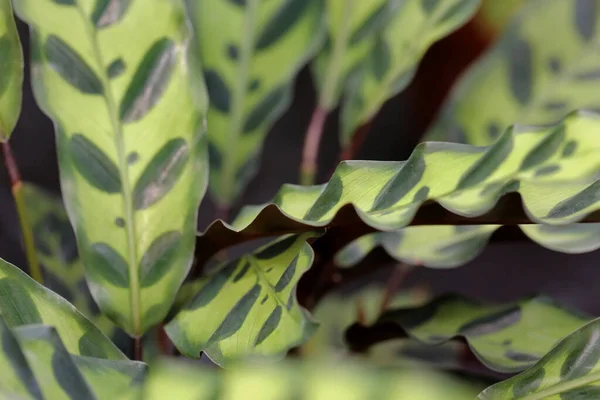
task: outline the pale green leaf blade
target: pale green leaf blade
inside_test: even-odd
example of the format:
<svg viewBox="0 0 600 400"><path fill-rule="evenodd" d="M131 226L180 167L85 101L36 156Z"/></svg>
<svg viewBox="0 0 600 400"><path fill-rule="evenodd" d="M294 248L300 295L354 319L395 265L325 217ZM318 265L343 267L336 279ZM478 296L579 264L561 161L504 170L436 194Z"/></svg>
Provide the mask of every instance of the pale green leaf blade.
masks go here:
<svg viewBox="0 0 600 400"><path fill-rule="evenodd" d="M190 15L195 29L198 48L202 58L202 67L210 99L210 107L208 112L211 192L217 202L229 206L242 191L257 171L263 142L272 125L290 105L293 80L298 71L314 54L322 40L323 26L322 0L281 0L269 1L251 0L243 2L188 0Z"/></svg>
<svg viewBox="0 0 600 400"><path fill-rule="evenodd" d="M85 1L22 0L15 11L32 26L32 81L38 103L55 122L63 193L68 214L77 234L78 244L92 295L105 315L132 335L140 335L165 317L180 285L191 265L197 208L207 184L207 163L203 108L207 102L201 81L191 82L190 69L196 57L190 50L192 35L186 24L183 2L161 0Z"/></svg>
<svg viewBox="0 0 600 400"><path fill-rule="evenodd" d="M23 74L23 58L20 41L14 19L10 0L1 0L0 3L0 143L8 140L17 122L21 109Z"/></svg>
<svg viewBox="0 0 600 400"><path fill-rule="evenodd" d="M419 144L407 162L350 161L341 163L327 184L309 187L284 185L270 204L243 208L231 226L217 222L198 238L196 256L201 263L220 249L251 238L308 230L332 224L362 226L362 234L376 230L393 231L411 224L426 225L444 225L463 224L478 225L539 223L550 225L568 225L579 221L598 222L597 215L600 208L600 135L600 119L597 114L580 112L572 114L560 124L544 128L518 126L506 131L498 141L489 147L478 147L449 143L427 142ZM569 156L564 155L564 148L571 148L576 144ZM550 142L554 151L548 151Z"/></svg>
<svg viewBox="0 0 600 400"><path fill-rule="evenodd" d="M598 361L600 357L600 320L596 319L568 336L559 343L535 365L517 376L496 384L483 391L477 398L483 400L536 400L540 399L555 400L596 399L600 393L600 365Z"/></svg>
<svg viewBox="0 0 600 400"><path fill-rule="evenodd" d="M36 282L15 266L0 259L0 313L8 325L12 328L23 325L42 324L55 327L67 350L72 354L111 359L126 359L125 355L87 319L72 305L64 299Z"/></svg>
<svg viewBox="0 0 600 400"><path fill-rule="evenodd" d="M466 22L475 12L481 0L452 0L438 1L420 0L418 1L404 1L389 19L366 55L366 60L348 89L342 106L341 125L341 141L343 146L348 144L357 128L371 120L386 101L406 88L414 76L419 62L427 50L433 43L452 32Z"/></svg>
<svg viewBox="0 0 600 400"><path fill-rule="evenodd" d="M76 239L63 204L59 196L54 195L31 183L23 183L23 196L34 238L37 252L42 268L45 286L60 295L72 304L106 335L110 336L114 332L115 326L107 317L101 314L94 300L91 296L85 277L83 264L78 254Z"/></svg>
<svg viewBox="0 0 600 400"><path fill-rule="evenodd" d="M545 124L554 123L573 110L585 108L598 109L600 104L600 3L596 0L533 0L524 5L497 44L465 72L452 92L438 119L426 135L428 139L455 141L483 145L491 143L509 126L515 123L530 124Z"/></svg>
<svg viewBox="0 0 600 400"><path fill-rule="evenodd" d="M587 323L590 317L569 310L545 297L535 297L511 304L499 305L488 305L459 296L450 295L439 298L419 308L390 310L379 317L375 323L369 326L354 325L347 333L346 338L351 347L370 346L368 336L387 325L397 326L403 332L399 337L408 335L428 345L438 345L458 336L465 338L474 354L488 367L494 370L504 372L515 372L524 370L534 364L560 340L571 332Z"/></svg>
<svg viewBox="0 0 600 400"><path fill-rule="evenodd" d="M590 223L586 224L573 224L565 226L531 225L524 225L520 226L524 233L532 240L547 248L557 251L572 254L577 254L594 251L600 248L600 224L596 223Z"/></svg>
<svg viewBox="0 0 600 400"><path fill-rule="evenodd" d="M145 386L144 398L151 400L173 397L182 400L199 400L219 398L227 399L276 400L295 398L318 400L334 399L363 400L371 399L394 400L398 399L425 400L433 399L460 400L473 398L481 385L438 372L422 370L383 370L347 361L301 363L286 361L274 365L254 364L242 365L220 372L171 360L164 360L153 369Z"/></svg>
<svg viewBox="0 0 600 400"><path fill-rule="evenodd" d="M216 272L194 284L196 293L165 328L172 341L183 354L190 357L199 357L201 352L205 352L213 361L221 365L227 365L236 360L246 357L283 356L287 350L306 341L315 330L316 325L309 314L296 301L296 286L300 278L312 265L314 254L306 240L317 235L312 232L299 235L292 235L264 246L252 253L222 265Z"/></svg>

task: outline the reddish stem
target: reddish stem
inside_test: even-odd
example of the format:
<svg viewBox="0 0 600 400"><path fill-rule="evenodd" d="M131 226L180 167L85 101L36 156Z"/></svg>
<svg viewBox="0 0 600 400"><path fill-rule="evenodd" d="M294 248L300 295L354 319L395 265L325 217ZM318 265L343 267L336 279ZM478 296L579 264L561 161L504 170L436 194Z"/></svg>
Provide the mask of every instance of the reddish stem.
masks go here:
<svg viewBox="0 0 600 400"><path fill-rule="evenodd" d="M406 264L402 263L395 267L390 277L386 286L384 294L381 301L379 310L380 314L386 311L390 304L394 295L400 287L413 268L411 265Z"/></svg>
<svg viewBox="0 0 600 400"><path fill-rule="evenodd" d="M164 328L164 323L162 323L155 329L158 329L157 335L158 337L158 342L159 350L161 355L171 355L173 348L170 340Z"/></svg>
<svg viewBox="0 0 600 400"><path fill-rule="evenodd" d="M371 122L368 122L357 128L352 137L350 144L344 148L340 155L340 161L349 160L353 159L356 155L364 142L369 131L371 127Z"/></svg>
<svg viewBox="0 0 600 400"><path fill-rule="evenodd" d="M133 338L134 350L134 360L137 361L143 361L143 352L142 341L140 337L135 337Z"/></svg>
<svg viewBox="0 0 600 400"><path fill-rule="evenodd" d="M327 117L327 110L318 105L313 112L309 126L306 134L303 151L300 172L300 182L304 185L311 185L313 184L318 165L317 164L317 158L325 121Z"/></svg>
<svg viewBox="0 0 600 400"><path fill-rule="evenodd" d="M7 141L2 143L2 148L4 155L5 163L10 179L12 188L21 183L21 178L17 166L15 159L10 146Z"/></svg>

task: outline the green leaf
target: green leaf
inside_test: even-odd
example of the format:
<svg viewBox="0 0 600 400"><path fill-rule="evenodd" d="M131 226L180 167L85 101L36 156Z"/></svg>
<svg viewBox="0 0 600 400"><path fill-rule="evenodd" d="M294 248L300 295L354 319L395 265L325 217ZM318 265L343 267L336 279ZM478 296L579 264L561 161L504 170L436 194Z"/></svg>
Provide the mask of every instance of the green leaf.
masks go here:
<svg viewBox="0 0 600 400"><path fill-rule="evenodd" d="M526 3L509 26L500 41L472 66L465 73L456 85L440 116L426 136L428 139L464 142L480 145L490 144L510 125L517 123L526 124L545 124L554 123L573 110L585 108L600 109L600 54L597 50L600 43L600 5L594 0L534 0Z"/></svg>
<svg viewBox="0 0 600 400"><path fill-rule="evenodd" d="M556 127L537 128L517 126L509 130L491 147L479 147L446 143L427 142L419 144L407 162L348 161L339 165L328 184L308 187L284 185L270 204L243 208L231 226L217 221L198 237L196 256L200 264L222 248L258 237L288 233L328 226L353 226L356 237L376 230L393 231L409 225L444 225L463 224L478 225L535 223L555 226L572 224L586 218L585 222L599 222L597 211L600 207L598 172L600 168L600 119L596 114L580 112L573 114L558 125L564 128L563 142L558 150L535 166L523 169L523 161L534 153ZM572 143L578 143L570 157L563 157L563 150ZM552 174L538 174L540 170L550 166L558 167Z"/></svg>
<svg viewBox="0 0 600 400"><path fill-rule="evenodd" d="M535 365L517 376L496 384L483 391L477 398L483 400L507 399L526 400L549 399L573 400L578 399L593 399L598 398L600 378L600 365L598 361L600 357L600 343L599 338L600 320L596 319L568 336L559 343Z"/></svg>
<svg viewBox="0 0 600 400"><path fill-rule="evenodd" d="M223 1L196 1L189 1L190 16L195 29L198 47L203 63L203 71L210 99L210 108L208 114L211 171L210 190L215 200L220 204L229 205L236 199L256 172L263 142L272 125L290 105L293 81L296 74L314 54L322 40L324 30L322 0L276 0L267 2L255 0L241 2Z"/></svg>
<svg viewBox="0 0 600 400"><path fill-rule="evenodd" d="M55 327L67 350L72 354L111 359L127 359L106 336L68 302L64 299L36 282L15 266L0 259L0 313L10 328L32 324L43 324Z"/></svg>
<svg viewBox="0 0 600 400"><path fill-rule="evenodd" d="M342 267L351 267L363 260L372 250L379 246L397 261L434 268L451 268L466 264L480 254L486 246L491 236L501 225L482 225L478 226L464 225L455 226L418 226L408 227L395 232L379 232L366 235L349 244L336 255L336 264ZM566 226L532 225L519 226L530 239L547 248L566 253L576 254L594 251L600 247L600 224L596 223L572 224Z"/></svg>
<svg viewBox="0 0 600 400"><path fill-rule="evenodd" d="M16 328L11 331L0 317L0 327L2 346L0 357L0 363L8 362L0 380L0 390L4 394L8 393L17 398L36 399L102 399L117 396L121 398L125 392L134 393L145 373L146 367L143 363L126 360L111 360L70 355L67 351L55 329L44 325L29 325Z"/></svg>
<svg viewBox="0 0 600 400"><path fill-rule="evenodd" d="M377 36L377 40L366 55L359 72L346 91L341 118L341 141L343 146L348 144L357 128L371 120L387 100L406 88L414 76L418 63L430 46L462 25L474 14L480 2L479 0L451 0L430 2L421 0L403 2L389 19Z"/></svg>
<svg viewBox="0 0 600 400"><path fill-rule="evenodd" d="M90 293L85 277L83 264L78 254L75 236L60 198L30 183L23 183L23 197L34 236L38 257L42 266L45 286L66 299L108 336L114 332L115 327L106 316L101 314Z"/></svg>
<svg viewBox="0 0 600 400"><path fill-rule="evenodd" d="M217 398L275 400L292 398L311 399L408 399L412 400L431 399L460 400L473 398L481 385L440 372L421 370L385 370L374 368L347 360L331 362L310 362L302 363L286 361L272 365L257 364L253 363L222 371L202 367L192 364L174 360L163 360L152 369L144 389L143 398L153 400L170 397L182 400L207 400Z"/></svg>
<svg viewBox="0 0 600 400"><path fill-rule="evenodd" d="M23 58L20 41L14 19L10 0L1 0L0 3L0 143L8 140L17 122L21 109L23 74Z"/></svg>
<svg viewBox="0 0 600 400"><path fill-rule="evenodd" d="M206 96L202 81L194 81L191 75L197 64L196 54L190 50L192 35L187 27L183 2L155 0L99 0L87 5L69 0L23 0L16 3L16 12L32 27L32 82L38 104L55 122L62 185L66 207L73 225L91 291L102 312L131 335L139 336L166 316L178 289L191 266L197 207L206 189L208 174L207 168L204 111ZM171 249L163 248L158 256L168 255L156 271L153 267L150 280L140 268L149 268L147 252L156 252L156 242L167 234L177 234L180 239Z"/></svg>
<svg viewBox="0 0 600 400"><path fill-rule="evenodd" d="M219 365L227 365L233 361L247 356L283 356L287 350L306 341L317 327L309 315L296 301L296 286L300 278L311 267L314 255L306 240L316 236L315 232L299 235L292 235L264 246L254 252L219 267L215 273L192 284L196 293L171 322L165 328L167 333L180 352L190 357L199 357L202 351Z"/></svg>
<svg viewBox="0 0 600 400"><path fill-rule="evenodd" d="M408 335L428 345L438 345L458 336L465 338L471 350L487 367L500 372L512 372L521 371L531 366L552 348L560 339L589 321L589 317L571 312L545 297L537 297L511 304L497 306L484 304L458 296L449 295L441 297L419 308L390 310L379 317L375 323L369 326L354 325L347 330L346 339L351 347L360 348L367 347L377 342L377 332L395 327L393 338Z"/></svg>

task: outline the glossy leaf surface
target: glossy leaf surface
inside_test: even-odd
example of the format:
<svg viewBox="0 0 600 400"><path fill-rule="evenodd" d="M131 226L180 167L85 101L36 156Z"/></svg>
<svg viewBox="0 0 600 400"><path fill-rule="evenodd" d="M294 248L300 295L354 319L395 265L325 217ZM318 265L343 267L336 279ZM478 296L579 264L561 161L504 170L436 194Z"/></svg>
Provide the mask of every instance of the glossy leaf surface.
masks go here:
<svg viewBox="0 0 600 400"><path fill-rule="evenodd" d="M16 11L32 28L32 79L37 100L43 109L55 122L62 184L67 211L74 226L92 295L104 313L131 335L140 335L164 318L191 264L197 207L205 189L207 174L205 149L203 108L206 100L201 81L191 81L189 74L194 55L188 48L192 34L187 28L183 4L177 1L143 0L99 2L85 1L23 0L16 3Z"/></svg>
<svg viewBox="0 0 600 400"><path fill-rule="evenodd" d="M589 215L588 222L598 222L597 211L600 207L598 174L600 170L600 119L596 114L579 113L572 115L560 124L544 128L518 127L510 129L490 147L477 147L456 144L427 142L420 144L406 162L349 161L341 163L328 184L308 187L284 185L271 204L244 208L231 226L216 222L197 240L197 256L201 263L221 248L253 238L328 226L360 226L365 223L371 230L396 230L410 224L431 225L518 223L534 222L557 226L574 223Z"/></svg>
<svg viewBox="0 0 600 400"><path fill-rule="evenodd" d="M351 82L342 109L341 123L342 127L342 144L348 144L357 128L371 120L387 100L407 87L414 75L419 61L431 45L463 24L474 14L480 2L479 0L415 0L401 2L377 35L356 76Z"/></svg>
<svg viewBox="0 0 600 400"><path fill-rule="evenodd" d="M464 73L454 89L440 116L426 136L427 139L472 143L476 145L487 145L495 141L507 127L515 123L528 124L545 124L554 123L573 110L585 108L600 109L600 2L596 0L533 0L523 6L498 43Z"/></svg>
<svg viewBox="0 0 600 400"><path fill-rule="evenodd" d="M430 371L406 370L386 371L358 365L352 362L318 363L311 362L302 364L287 361L273 365L250 364L223 371L210 370L180 363L164 361L153 370L145 387L144 398L149 400L162 399L168 396L182 400L243 399L277 400L293 398L301 400L349 399L356 400L371 399L394 400L399 399L422 400L435 399L460 400L472 398L478 393L476 389L479 385L441 373Z"/></svg>
<svg viewBox="0 0 600 400"><path fill-rule="evenodd" d="M0 314L11 329L22 325L41 324L55 327L67 350L72 354L92 357L112 359L122 359L126 358L106 336L66 300L36 282L15 266L0 259Z"/></svg>
<svg viewBox="0 0 600 400"><path fill-rule="evenodd" d="M1 0L0 3L0 142L8 140L17 122L21 109L23 74L23 58L20 41L14 19L10 0Z"/></svg>
<svg viewBox="0 0 600 400"><path fill-rule="evenodd" d="M552 348L559 340L588 322L590 318L584 315L572 312L545 297L537 297L506 305L486 305L463 297L451 295L441 297L419 308L391 310L380 316L374 324L367 326L355 325L348 330L346 338L350 346L359 347L370 344L368 340L379 331L384 330L390 332L388 339L408 335L428 345L437 345L459 336L465 339L473 352L485 365L494 370L502 372L518 372L530 367Z"/></svg>
<svg viewBox="0 0 600 400"><path fill-rule="evenodd" d="M214 1L188 0L191 19L195 28L198 47L202 57L204 76L210 98L210 107L208 113L210 164L210 191L218 203L229 205L234 201L257 171L264 139L272 125L291 104L292 88L295 76L299 70L315 53L322 41L324 30L322 0L228 1Z"/></svg>
<svg viewBox="0 0 600 400"><path fill-rule="evenodd" d="M600 391L600 365L597 361L600 357L600 320L596 319L565 338L536 364L531 368L512 378L494 385L482 392L477 399L484 400L503 400L507 399L524 400L560 400L593 399L598 398Z"/></svg>
<svg viewBox="0 0 600 400"><path fill-rule="evenodd" d="M28 399L84 399L129 398L124 393L134 393L135 385L139 385L147 369L143 363L126 360L111 360L89 357L75 356L68 353L55 329L44 325L32 325L22 326L11 330L0 317L0 338L3 350L0 354L0 364L3 365L0 381L0 392L9 398Z"/></svg>
<svg viewBox="0 0 600 400"><path fill-rule="evenodd" d="M202 350L217 364L225 365L240 358L254 356L281 356L291 348L306 341L315 330L316 325L308 313L296 301L296 286L300 278L312 265L314 254L306 240L317 235L310 233L286 237L264 246L252 253L218 267L215 273L192 284L195 294L171 322L166 327L167 334L181 352L190 357L199 357Z"/></svg>
<svg viewBox="0 0 600 400"><path fill-rule="evenodd" d="M487 244L492 235L501 225L482 225L478 226L464 225L456 226L418 226L408 227L395 232L379 232L363 236L348 245L336 255L336 264L342 267L350 267L363 260L373 249L380 246L394 259L401 262L435 268L450 268L464 265L480 254ZM565 226L533 225L522 225L521 229L530 239L547 248L557 251L573 254L590 252L600 248L600 223L588 223L586 224L572 224Z"/></svg>
<svg viewBox="0 0 600 400"><path fill-rule="evenodd" d="M115 328L113 323L101 314L94 300L91 296L85 277L84 266L78 254L76 239L60 197L30 183L23 183L23 196L29 219L34 236L38 257L42 266L44 278L44 286L57 293L71 303L83 314L108 336L112 334Z"/></svg>

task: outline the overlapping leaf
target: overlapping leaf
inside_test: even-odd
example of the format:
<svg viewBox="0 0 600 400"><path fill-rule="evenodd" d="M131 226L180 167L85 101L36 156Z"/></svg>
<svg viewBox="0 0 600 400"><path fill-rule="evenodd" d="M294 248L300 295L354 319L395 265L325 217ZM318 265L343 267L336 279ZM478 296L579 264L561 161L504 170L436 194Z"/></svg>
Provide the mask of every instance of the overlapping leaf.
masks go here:
<svg viewBox="0 0 600 400"><path fill-rule="evenodd" d="M596 319L565 338L536 364L521 374L492 386L481 393L478 398L482 400L502 400L506 399L525 400L536 400L540 399L555 400L597 399L600 395L600 363L598 363L600 356L600 320Z"/></svg>
<svg viewBox="0 0 600 400"><path fill-rule="evenodd" d="M534 0L525 4L498 44L466 71L462 79L458 82L440 116L426 136L429 139L472 143L476 145L486 145L496 140L507 127L515 123L532 124L545 124L554 123L573 110L583 108L600 109L600 2L596 0Z"/></svg>
<svg viewBox="0 0 600 400"><path fill-rule="evenodd" d="M352 242L336 255L336 264L342 267L350 267L361 261L376 247L380 246L394 259L402 262L436 268L449 268L463 265L475 258L483 250L491 236L501 225L482 225L478 226L462 225L456 226L418 226L410 227L394 232L379 232L366 235ZM588 223L586 224L573 224L565 226L534 225L522 225L521 229L530 239L547 248L557 251L573 254L593 251L600 248L600 223Z"/></svg>
<svg viewBox="0 0 600 400"><path fill-rule="evenodd" d="M144 393L144 399L154 400L169 397L181 400L244 399L276 400L292 398L302 400L349 399L357 400L368 399L394 400L399 399L422 400L435 399L460 400L472 398L477 394L477 389L479 385L438 372L414 370L388 371L357 365L351 362L342 363L302 363L285 362L274 365L245 365L229 370L219 372L172 361L164 361L151 371Z"/></svg>
<svg viewBox="0 0 600 400"><path fill-rule="evenodd" d="M391 16L377 36L356 77L352 81L342 108L342 144L347 145L353 134L359 126L366 123L373 118L385 102L408 86L413 77L419 62L428 48L433 43L456 29L471 17L479 5L480 0L415 0L401 2L397 11Z"/></svg>
<svg viewBox="0 0 600 400"><path fill-rule="evenodd" d="M4 398L33 399L104 399L117 397L122 398L134 398L135 386L140 384L146 368L143 363L126 360L109 360L90 357L74 356L68 353L55 329L44 325L29 325L16 328L11 331L0 317L0 339L3 350L0 354L0 365L2 365L2 375L0 379L0 392ZM131 396L123 395L131 392Z"/></svg>
<svg viewBox="0 0 600 400"><path fill-rule="evenodd" d="M215 363L225 365L237 359L252 356L275 356L282 355L291 348L306 341L317 327L307 312L296 301L296 285L300 278L311 267L313 260L313 252L306 240L317 235L313 232L284 238L267 245L252 253L220 266L216 272L194 284L195 295L166 327L166 332L180 351L190 357L199 357L201 352L205 352Z"/></svg>
<svg viewBox="0 0 600 400"><path fill-rule="evenodd" d="M0 314L11 328L23 325L42 324L55 327L67 350L72 354L111 359L122 359L126 358L106 336L66 300L36 282L15 266L0 259Z"/></svg>
<svg viewBox="0 0 600 400"><path fill-rule="evenodd" d="M376 322L369 326L355 325L348 330L346 338L351 347L366 348L383 337L387 339L410 336L426 344L433 345L440 344L458 336L465 338L474 354L487 366L495 371L508 372L521 371L531 366L545 354L560 340L589 321L590 317L569 311L545 297L536 297L513 304L497 306L487 305L458 296L443 296L420 308L391 310L380 316Z"/></svg>
<svg viewBox="0 0 600 400"><path fill-rule="evenodd" d="M560 124L544 128L516 127L508 130L489 148L455 144L428 142L420 144L406 162L353 161L341 163L328 184L308 187L285 185L274 198L272 205L245 207L231 226L216 222L197 239L197 257L201 263L221 248L252 238L306 230L324 226L371 227L363 230L395 230L411 224L428 225L522 223L530 221L551 225L567 225L583 219L589 222L597 222L600 205L600 183L597 179L600 169L600 119L597 114L580 112L570 116ZM513 192L518 192L523 203L516 202Z"/></svg>
<svg viewBox="0 0 600 400"><path fill-rule="evenodd" d="M206 100L201 81L190 82L189 75L194 54L188 51L191 35L187 28L183 5L179 2L157 0L99 1L92 5L90 1L23 0L15 3L17 14L32 26L32 77L37 101L56 124L61 178L66 206L77 235L79 247L93 296L105 314L132 335L139 335L164 318L191 263L197 206L205 190L207 174L205 150L203 109Z"/></svg>
<svg viewBox="0 0 600 400"><path fill-rule="evenodd" d="M21 46L14 19L10 0L0 0L0 142L8 140L17 122L21 108L23 74L23 59Z"/></svg>
<svg viewBox="0 0 600 400"><path fill-rule="evenodd" d="M210 106L208 114L211 174L210 191L219 203L227 205L232 203L257 171L264 138L273 124L289 106L294 76L317 50L323 36L323 12L321 0L231 1L214 1L188 0L191 18L195 27L199 49L202 56L203 70L210 98Z"/></svg>
<svg viewBox="0 0 600 400"><path fill-rule="evenodd" d="M62 202L60 198L30 183L24 183L23 188L23 196L35 240L36 248L43 272L45 286L63 297L73 305L109 337L114 332L114 326L99 310L89 291L85 277L83 264L78 254L75 236Z"/></svg>

